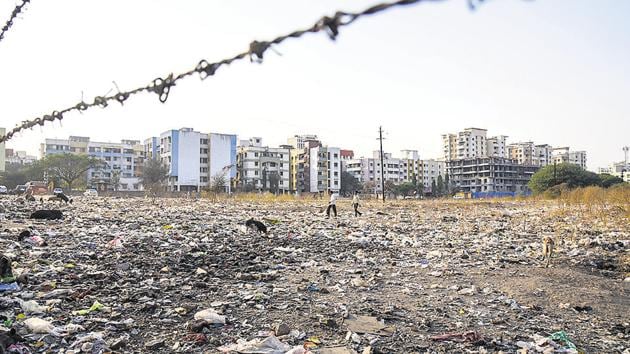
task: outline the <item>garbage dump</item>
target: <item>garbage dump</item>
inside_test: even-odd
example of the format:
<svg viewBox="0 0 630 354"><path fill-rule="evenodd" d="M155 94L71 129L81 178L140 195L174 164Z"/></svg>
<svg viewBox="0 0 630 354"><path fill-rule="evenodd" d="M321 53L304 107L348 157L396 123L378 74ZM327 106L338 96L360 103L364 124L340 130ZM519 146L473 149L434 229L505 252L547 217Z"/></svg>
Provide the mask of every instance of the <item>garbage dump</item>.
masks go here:
<svg viewBox="0 0 630 354"><path fill-rule="evenodd" d="M587 217L580 209L543 202L478 202L460 203L403 201L384 204L365 203L362 216L356 218L349 203L338 202L339 217L327 219L318 201L265 202L124 198L76 198L72 204L57 205L64 218L30 219L39 206L36 202L19 203L8 197L0 199L0 239L2 278L0 284L0 344L7 353L417 353L630 353L630 230L627 215L611 213L601 218ZM543 235L552 235L556 245L548 268L542 259ZM245 224L250 218L264 224L267 232L258 232Z"/></svg>

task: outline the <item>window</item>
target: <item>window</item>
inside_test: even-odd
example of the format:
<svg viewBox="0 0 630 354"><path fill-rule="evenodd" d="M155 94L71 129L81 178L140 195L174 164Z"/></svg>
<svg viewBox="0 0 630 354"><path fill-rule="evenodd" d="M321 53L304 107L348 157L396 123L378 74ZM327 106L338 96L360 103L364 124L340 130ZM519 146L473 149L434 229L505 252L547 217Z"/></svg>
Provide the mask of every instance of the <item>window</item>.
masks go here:
<svg viewBox="0 0 630 354"><path fill-rule="evenodd" d="M256 176L259 175L259 171L254 171L254 173Z"/></svg>
<svg viewBox="0 0 630 354"><path fill-rule="evenodd" d="M337 157L338 159L338 155L336 152L334 155L335 160Z"/></svg>
<svg viewBox="0 0 630 354"><path fill-rule="evenodd" d="M254 157L258 157L258 153L256 151L254 154Z"/></svg>
<svg viewBox="0 0 630 354"><path fill-rule="evenodd" d="M259 166L259 162L255 161L257 162L254 162L254 166L257 166L255 167Z"/></svg>
<svg viewBox="0 0 630 354"><path fill-rule="evenodd" d="M208 158L200 158L200 163L206 163L207 165L208 161Z"/></svg>
<svg viewBox="0 0 630 354"><path fill-rule="evenodd" d="M281 163L279 164L281 168L283 167L283 163Z"/></svg>

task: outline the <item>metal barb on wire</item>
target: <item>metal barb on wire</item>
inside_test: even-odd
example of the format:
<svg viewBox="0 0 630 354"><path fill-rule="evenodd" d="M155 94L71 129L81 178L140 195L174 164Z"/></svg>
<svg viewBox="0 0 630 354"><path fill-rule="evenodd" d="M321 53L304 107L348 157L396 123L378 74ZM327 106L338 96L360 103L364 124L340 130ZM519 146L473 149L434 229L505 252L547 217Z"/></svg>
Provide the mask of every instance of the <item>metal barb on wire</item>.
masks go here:
<svg viewBox="0 0 630 354"><path fill-rule="evenodd" d="M0 31L0 41L2 41L3 40L6 33L11 28L14 23L14 21L17 17L22 11L26 4L30 2L30 0L22 0L20 4L16 5L16 6L13 11L12 10L11 16L9 19L5 24Z"/></svg>
<svg viewBox="0 0 630 354"><path fill-rule="evenodd" d="M230 58L211 63L205 60L201 60L194 69L176 75L172 74L165 78L157 78L146 86L127 91L121 91L114 81L118 93L111 95L97 96L92 103L81 102L69 107L29 121L25 121L20 125L0 137L0 143L7 141L19 132L37 125L42 125L47 121L62 120L65 114L74 111L82 112L94 107L106 108L110 101L116 101L122 104L134 95L147 91L158 94L160 102L164 103L167 99L171 89L180 80L197 73L204 79L213 75L222 66L226 66L249 57L252 62L262 62L265 51L273 45L278 45L290 38L300 38L308 33L326 32L332 41L338 37L340 28L349 25L359 18L382 12L395 7L414 4L429 0L399 0L393 2L377 4L357 13L337 12L332 17L324 16L307 29L297 30L269 41L252 41L247 51L238 54ZM23 0L19 10L26 3L31 0Z"/></svg>

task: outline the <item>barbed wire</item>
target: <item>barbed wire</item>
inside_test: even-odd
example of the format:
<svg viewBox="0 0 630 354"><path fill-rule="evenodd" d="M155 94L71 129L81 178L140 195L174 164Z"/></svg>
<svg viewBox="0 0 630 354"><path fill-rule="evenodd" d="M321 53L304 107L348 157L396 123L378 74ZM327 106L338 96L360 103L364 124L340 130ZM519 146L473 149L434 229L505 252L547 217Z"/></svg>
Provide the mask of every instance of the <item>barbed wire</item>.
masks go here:
<svg viewBox="0 0 630 354"><path fill-rule="evenodd" d="M347 12L337 11L333 17L323 16L309 28L297 30L269 41L251 41L249 49L232 57L215 62L209 62L203 59L192 69L176 75L172 73L163 78L156 78L148 85L110 95L94 97L93 102L89 103L82 100L75 105L29 120L24 121L0 138L0 143L8 141L17 133L38 125L42 126L47 122L52 122L63 119L65 114L75 111L82 112L94 107L106 108L111 102L117 102L123 104L134 95L144 92L151 92L157 94L160 102L164 103L168 99L171 89L177 82L194 74L199 74L202 81L214 75L219 68L247 58L252 62L262 63L265 52L274 45L278 45L290 38L299 38L309 33L316 33L325 31L331 40L335 40L339 34L340 28L351 24L359 18L388 10L394 7L401 7L418 3L431 1L436 2L445 0L400 0L392 2L376 4L360 12ZM23 4L30 1L23 0ZM485 0L476 0L480 3ZM471 5L473 0L468 0Z"/></svg>
<svg viewBox="0 0 630 354"><path fill-rule="evenodd" d="M30 0L22 0L22 2L15 7L12 13L10 18L3 27L0 32L0 40L1 42L4 38L5 34L12 26L16 18L22 11L22 10Z"/></svg>

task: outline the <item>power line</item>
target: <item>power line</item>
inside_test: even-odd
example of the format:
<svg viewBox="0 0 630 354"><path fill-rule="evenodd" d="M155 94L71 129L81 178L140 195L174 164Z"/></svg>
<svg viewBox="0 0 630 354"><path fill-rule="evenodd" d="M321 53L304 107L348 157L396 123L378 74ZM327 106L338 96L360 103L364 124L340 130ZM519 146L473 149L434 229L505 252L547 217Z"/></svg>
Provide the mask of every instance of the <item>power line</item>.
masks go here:
<svg viewBox="0 0 630 354"><path fill-rule="evenodd" d="M0 40L1 42L4 38L5 34L12 26L16 18L22 11L22 10L30 0L22 0L22 2L15 7L12 13L10 18L3 27L0 32Z"/></svg>
<svg viewBox="0 0 630 354"><path fill-rule="evenodd" d="M214 75L220 67L229 65L234 62L249 58L251 62L262 62L265 53L273 45L277 45L290 38L300 38L308 33L326 32L331 40L335 40L341 27L350 25L359 18L388 10L394 7L410 5L425 1L444 1L442 0L400 0L389 3L381 3L355 13L337 11L333 17L324 16L309 28L298 30L276 38L270 41L252 41L249 46L249 50L220 61L211 63L202 59L195 68L177 75L172 73L164 78L157 78L145 86L107 96L95 96L93 103L79 102L74 105L31 120L24 121L0 138L0 143L11 139L14 134L37 125L43 126L45 123L63 119L65 114L74 111L82 112L97 106L104 108L114 101L122 104L136 94L144 92L152 92L158 95L160 102L164 103L168 98L171 89L179 81L196 73L200 75L202 80ZM29 1L23 0L23 4Z"/></svg>
<svg viewBox="0 0 630 354"><path fill-rule="evenodd" d="M382 199L383 203L385 202L385 192L384 165L384 157L382 141L383 141L383 133L382 126L379 126L379 138L378 138L380 142L380 155L381 175Z"/></svg>

